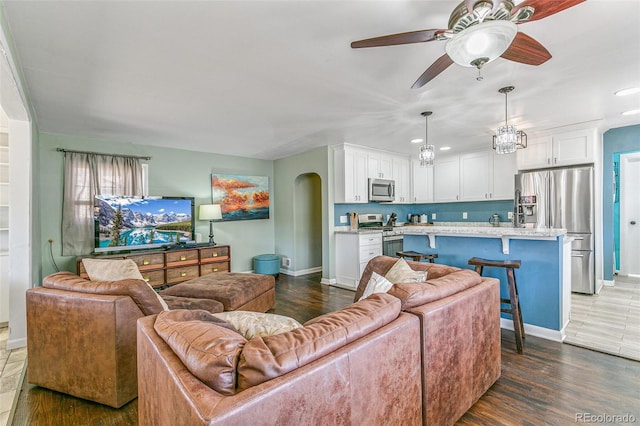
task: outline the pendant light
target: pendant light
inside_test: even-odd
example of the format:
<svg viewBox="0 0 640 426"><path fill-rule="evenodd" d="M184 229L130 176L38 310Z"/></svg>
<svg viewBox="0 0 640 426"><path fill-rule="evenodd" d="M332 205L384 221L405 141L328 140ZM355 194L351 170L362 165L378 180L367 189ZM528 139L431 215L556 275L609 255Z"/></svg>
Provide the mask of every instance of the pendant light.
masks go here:
<svg viewBox="0 0 640 426"><path fill-rule="evenodd" d="M434 145L428 143L428 118L432 113L431 111L427 111L420 114L425 117L426 125L425 140L425 144L420 147L419 158L420 166L423 167L433 166L435 155L435 149Z"/></svg>
<svg viewBox="0 0 640 426"><path fill-rule="evenodd" d="M495 135L493 137L493 149L499 154L507 154L515 152L518 149L527 147L527 135L522 131L517 130L516 126L512 125L508 125L507 119L508 97L508 93L515 89L512 85L499 89L499 93L503 93L505 96L505 125L498 128Z"/></svg>

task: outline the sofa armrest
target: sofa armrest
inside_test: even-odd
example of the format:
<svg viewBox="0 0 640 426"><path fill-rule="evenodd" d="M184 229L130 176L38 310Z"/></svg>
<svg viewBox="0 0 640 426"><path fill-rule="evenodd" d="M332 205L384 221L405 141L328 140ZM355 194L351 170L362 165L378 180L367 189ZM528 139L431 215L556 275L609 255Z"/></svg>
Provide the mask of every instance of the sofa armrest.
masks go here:
<svg viewBox="0 0 640 426"><path fill-rule="evenodd" d="M501 371L501 351L499 285L498 279L482 277L482 283L455 294L406 311L420 318L422 325L421 345L423 349L422 362L425 373L423 387L424 424L454 424L486 391L499 378Z"/></svg>

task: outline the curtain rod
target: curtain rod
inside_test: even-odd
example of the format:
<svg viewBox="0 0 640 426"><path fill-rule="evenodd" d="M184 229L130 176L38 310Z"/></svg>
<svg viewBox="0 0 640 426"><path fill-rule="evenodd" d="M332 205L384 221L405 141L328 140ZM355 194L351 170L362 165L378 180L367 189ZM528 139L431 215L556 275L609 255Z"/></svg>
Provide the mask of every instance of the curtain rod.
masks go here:
<svg viewBox="0 0 640 426"><path fill-rule="evenodd" d="M65 152L76 153L85 154L104 155L118 157L130 158L134 158L144 160L151 160L151 156L135 156L131 155L109 154L96 152L71 150L61 148L57 148L57 151L60 152L67 153Z"/></svg>

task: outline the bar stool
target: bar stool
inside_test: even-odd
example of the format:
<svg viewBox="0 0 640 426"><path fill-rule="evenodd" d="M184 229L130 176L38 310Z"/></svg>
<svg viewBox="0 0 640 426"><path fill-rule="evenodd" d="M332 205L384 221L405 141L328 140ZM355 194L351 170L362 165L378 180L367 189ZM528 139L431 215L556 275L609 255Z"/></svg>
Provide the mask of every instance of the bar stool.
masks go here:
<svg viewBox="0 0 640 426"><path fill-rule="evenodd" d="M430 263L435 263L434 258L438 258L438 254L428 254L420 253L413 251L400 251L396 252L397 256L405 258L410 258L415 261L420 261L426 259L428 259Z"/></svg>
<svg viewBox="0 0 640 426"><path fill-rule="evenodd" d="M506 268L508 288L510 299L500 299L501 307L501 312L511 314L513 321L516 340L517 352L523 354L523 347L525 336L519 299L514 270L520 267L521 260L491 260L474 257L468 260L468 265L474 265L477 273L482 275L484 266ZM509 305L509 308L502 308L503 304Z"/></svg>

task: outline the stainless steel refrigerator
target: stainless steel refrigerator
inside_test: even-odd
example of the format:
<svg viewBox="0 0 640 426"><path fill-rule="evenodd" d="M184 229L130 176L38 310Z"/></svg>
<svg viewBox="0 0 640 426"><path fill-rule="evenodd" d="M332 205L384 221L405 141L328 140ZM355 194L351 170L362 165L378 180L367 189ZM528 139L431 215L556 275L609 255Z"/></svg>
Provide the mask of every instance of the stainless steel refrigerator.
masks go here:
<svg viewBox="0 0 640 426"><path fill-rule="evenodd" d="M577 168L551 169L515 174L516 203L515 210L517 219L519 210L525 212L520 215L523 221L533 222L528 225L540 228L567 228L567 234L574 238L572 245L572 267L571 288L573 292L593 294L595 290L594 234L593 167L575 167Z"/></svg>

